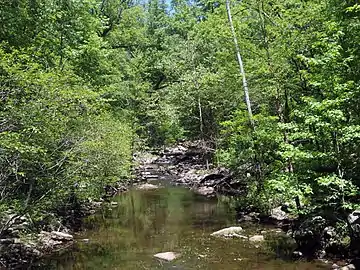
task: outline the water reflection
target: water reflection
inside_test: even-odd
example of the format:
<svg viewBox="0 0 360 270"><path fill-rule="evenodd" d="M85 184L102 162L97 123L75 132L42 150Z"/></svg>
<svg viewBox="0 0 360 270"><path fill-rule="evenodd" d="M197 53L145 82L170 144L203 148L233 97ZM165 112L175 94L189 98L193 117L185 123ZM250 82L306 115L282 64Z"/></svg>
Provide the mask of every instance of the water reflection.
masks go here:
<svg viewBox="0 0 360 270"><path fill-rule="evenodd" d="M321 266L306 262L290 263L275 259L274 255L243 240L227 240L210 237L209 234L215 230L235 224L234 215L225 203L200 197L186 189L177 187L170 187L151 191L141 191L133 190L116 198L118 205L113 208L104 209L87 221L88 230L78 237L91 240L87 243L79 242L73 250L61 256L47 261L46 269L163 269L308 269L320 269ZM182 256L174 262L166 263L153 258L154 254L168 251L180 252ZM247 233L253 230L261 230L261 228L250 228Z"/></svg>

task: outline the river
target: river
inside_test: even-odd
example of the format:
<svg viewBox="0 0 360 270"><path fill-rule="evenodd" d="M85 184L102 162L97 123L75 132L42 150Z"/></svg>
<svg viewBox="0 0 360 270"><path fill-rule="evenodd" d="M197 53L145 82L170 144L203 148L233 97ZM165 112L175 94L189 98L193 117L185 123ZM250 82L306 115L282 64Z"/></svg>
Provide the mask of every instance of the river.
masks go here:
<svg viewBox="0 0 360 270"><path fill-rule="evenodd" d="M277 244L267 235L271 230L260 225L248 224L240 224L244 229L244 235L265 234L266 241L260 244L255 244L243 239L223 239L210 236L211 232L230 226L236 225L235 214L225 200L217 199L211 199L197 195L186 188L171 186L153 190L131 190L114 198L114 203L112 207L105 207L95 215L88 218L84 226L85 230L76 236L77 240L72 249L42 262L42 269L95 269L122 269L126 270L159 269L202 269L207 270L258 269L329 269L329 266L316 262L299 261L295 262L278 259L275 253ZM153 257L155 253L171 251L182 254L179 258L171 262L165 262Z"/></svg>

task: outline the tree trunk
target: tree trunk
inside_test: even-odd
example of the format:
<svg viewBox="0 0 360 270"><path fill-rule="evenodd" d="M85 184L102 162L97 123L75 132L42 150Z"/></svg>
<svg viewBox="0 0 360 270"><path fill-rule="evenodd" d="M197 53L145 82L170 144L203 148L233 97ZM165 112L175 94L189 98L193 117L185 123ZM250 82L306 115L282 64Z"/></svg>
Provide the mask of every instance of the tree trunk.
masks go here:
<svg viewBox="0 0 360 270"><path fill-rule="evenodd" d="M251 124L252 128L255 129L255 125L253 120L253 116L252 112L250 99L249 94L248 86L247 82L243 63L241 55L240 50L236 36L235 30L233 24L230 6L230 0L226 0L226 7L229 25L230 25L230 29L233 37L234 46L235 46L237 60L239 65L240 72L242 77L242 80L244 91L245 100L248 112L249 119Z"/></svg>
<svg viewBox="0 0 360 270"><path fill-rule="evenodd" d="M201 139L204 139L203 124L203 120L202 111L201 100L199 96L198 98L198 105L199 113L200 129L200 133Z"/></svg>

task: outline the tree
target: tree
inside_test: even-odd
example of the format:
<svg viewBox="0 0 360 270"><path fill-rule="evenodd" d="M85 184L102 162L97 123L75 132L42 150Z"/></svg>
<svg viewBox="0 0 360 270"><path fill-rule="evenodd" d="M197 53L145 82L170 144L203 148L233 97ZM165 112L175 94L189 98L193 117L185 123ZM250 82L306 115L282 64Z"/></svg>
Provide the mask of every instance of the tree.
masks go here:
<svg viewBox="0 0 360 270"><path fill-rule="evenodd" d="M243 64L242 58L240 53L240 49L238 43L234 27L233 25L231 12L230 5L230 0L226 0L226 6L227 14L231 32L233 37L235 49L236 49L236 55L239 66L241 77L242 75L242 80L244 91L245 100L247 109L248 110L249 120L253 128L255 129L254 121L253 120L253 116L252 112L250 99L249 95L248 84L246 79L245 70Z"/></svg>

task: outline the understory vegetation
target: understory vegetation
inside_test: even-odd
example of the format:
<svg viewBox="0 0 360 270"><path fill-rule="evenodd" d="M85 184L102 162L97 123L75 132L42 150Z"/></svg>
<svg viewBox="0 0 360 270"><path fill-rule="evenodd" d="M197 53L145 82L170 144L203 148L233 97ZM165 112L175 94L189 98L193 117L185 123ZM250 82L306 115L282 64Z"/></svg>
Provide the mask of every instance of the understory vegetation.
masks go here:
<svg viewBox="0 0 360 270"><path fill-rule="evenodd" d="M359 195L360 177L360 72L360 6L357 1L323 0L302 0L216 1L196 0L190 1L76 0L19 0L9 1L1 0L0 5L0 177L0 209L29 214L40 218L75 197L81 200L100 197L106 185L125 181L131 177L131 160L135 145L160 146L182 140L200 139L209 142L216 151L214 163L234 169L239 180L247 183L248 195L239 199L239 203L254 206L264 212L286 202L292 210L301 214L327 213L345 227L347 214L360 207ZM244 82L248 92L249 104L244 97ZM240 59L245 70L239 72Z"/></svg>

